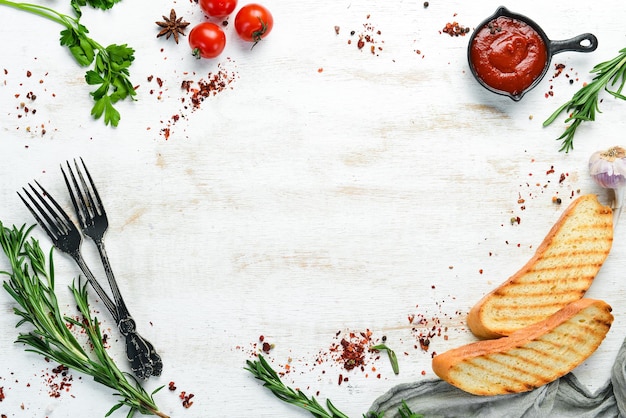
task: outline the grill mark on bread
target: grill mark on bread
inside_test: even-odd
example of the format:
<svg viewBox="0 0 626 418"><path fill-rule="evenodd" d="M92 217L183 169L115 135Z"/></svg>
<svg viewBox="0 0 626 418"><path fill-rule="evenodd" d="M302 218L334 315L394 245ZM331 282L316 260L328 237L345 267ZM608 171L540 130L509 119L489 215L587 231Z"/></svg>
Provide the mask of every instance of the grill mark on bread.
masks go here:
<svg viewBox="0 0 626 418"><path fill-rule="evenodd" d="M479 395L492 395L524 392L546 384L564 375L580 364L596 350L605 337L613 321L610 307L606 302L590 299L582 299L568 305L548 318L500 339L481 341L457 348L436 356L433 360L433 369L438 376L463 390Z"/></svg>
<svg viewBox="0 0 626 418"><path fill-rule="evenodd" d="M495 307L492 309L496 309L500 312L500 316L494 316L488 324L494 329L498 329L499 324L510 325L510 318L508 318L508 313L513 312L516 318L522 323L534 323L542 320L556 312L555 305L550 303L542 304L533 304L525 302L523 306L518 306L504 305L499 308ZM571 302L578 300L581 297L571 298ZM522 312L528 312L525 316Z"/></svg>
<svg viewBox="0 0 626 418"><path fill-rule="evenodd" d="M602 206L595 195L583 195L574 201L564 212L537 249L535 255L516 273L500 286L481 299L471 310L468 317L468 326L479 338L492 338L508 335L521 328L544 319L568 304L582 298L593 282L610 251L613 240L612 211L608 206Z"/></svg>
<svg viewBox="0 0 626 418"><path fill-rule="evenodd" d="M463 367L469 367L470 371L465 373L466 379L475 379L477 375L482 375L490 385L495 384L499 386L499 390L505 393L515 393L533 389L548 382L544 375L554 372L549 367L544 374L537 373L533 373L528 367L516 366L512 366L510 361L502 361L505 359L498 357L506 357L507 353L494 353L494 355L486 357L478 357L471 359L467 362L456 367L450 373L451 377L461 377L457 375L463 372ZM537 365L544 370L544 366L535 362L532 366ZM456 371L457 376L453 375Z"/></svg>
<svg viewBox="0 0 626 418"><path fill-rule="evenodd" d="M536 296L545 298L547 292L549 291L551 295L557 296L561 293L565 294L582 290L586 290L586 286L584 284L584 280L569 280L569 278L560 278L556 279L549 279L533 282L533 287L530 292L526 283L512 283L505 287L493 293L503 299L508 297L515 300L519 300L521 295L523 298ZM498 306L497 301L494 300L494 306ZM554 293L555 290L559 290L559 293Z"/></svg>

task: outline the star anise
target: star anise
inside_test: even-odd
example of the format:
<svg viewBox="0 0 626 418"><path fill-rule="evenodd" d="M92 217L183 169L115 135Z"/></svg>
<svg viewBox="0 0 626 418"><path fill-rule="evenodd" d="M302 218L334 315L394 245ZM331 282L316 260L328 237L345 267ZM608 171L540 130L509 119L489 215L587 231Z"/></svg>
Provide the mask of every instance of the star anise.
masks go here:
<svg viewBox="0 0 626 418"><path fill-rule="evenodd" d="M158 26L162 28L158 34L157 33L157 38L165 35L168 40L172 35L175 41L178 45L178 35L185 35L184 30L190 23L183 20L183 18L177 18L175 10L171 9L169 18L163 15L164 21L160 22L155 22Z"/></svg>

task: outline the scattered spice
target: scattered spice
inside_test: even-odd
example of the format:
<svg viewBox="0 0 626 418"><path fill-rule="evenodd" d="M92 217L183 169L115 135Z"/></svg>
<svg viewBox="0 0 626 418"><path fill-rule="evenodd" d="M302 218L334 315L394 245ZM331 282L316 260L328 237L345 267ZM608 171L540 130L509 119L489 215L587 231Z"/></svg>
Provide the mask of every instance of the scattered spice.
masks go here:
<svg viewBox="0 0 626 418"><path fill-rule="evenodd" d="M465 36L470 31L469 27L465 27L459 24L459 23L455 21L453 22L446 23L446 24L442 30L442 32L447 34L451 36L452 37Z"/></svg>
<svg viewBox="0 0 626 418"><path fill-rule="evenodd" d="M579 81L578 74L572 67L567 70L565 64L561 63L554 63L554 72L549 82L551 83L562 75L566 78L569 85L573 85L575 82ZM554 92L554 84L550 84L547 92L544 94L545 98L553 97L555 93Z"/></svg>
<svg viewBox="0 0 626 418"><path fill-rule="evenodd" d="M168 39L172 36L176 44L178 45L179 35L185 35L185 29L190 23L183 20L183 18L177 18L175 10L171 9L169 18L164 15L162 16L164 20L155 22L158 26L162 28L156 36L158 38L164 36Z"/></svg>
<svg viewBox="0 0 626 418"><path fill-rule="evenodd" d="M50 374L46 372L43 376L49 388L49 396L53 398L59 398L63 392L69 392L73 382L73 376L69 372L67 367L63 365L59 365L52 369Z"/></svg>
<svg viewBox="0 0 626 418"><path fill-rule="evenodd" d="M342 338L339 345L334 347L338 352L344 368L348 371L365 364L364 353L369 344L371 333L368 329L366 333L359 333L359 335L352 333L349 334L348 338Z"/></svg>
<svg viewBox="0 0 626 418"><path fill-rule="evenodd" d="M40 97L44 97L44 105L48 104L47 98L43 93L48 92L44 84L44 80L48 73L38 77L32 71L27 70L25 74L26 78L17 82L17 89L12 96L16 99L15 108L15 115L18 120L26 124L16 127L17 130L23 129L27 134L44 136L47 132L47 126L48 122L39 114L36 106ZM10 86L8 77L10 73L6 67L3 72L7 78L1 81L4 86ZM51 98L56 98L56 93L50 93Z"/></svg>
<svg viewBox="0 0 626 418"><path fill-rule="evenodd" d="M168 385L168 389L171 391L175 391L176 389L175 383L174 381L170 381Z"/></svg>
<svg viewBox="0 0 626 418"><path fill-rule="evenodd" d="M193 405L193 401L190 400L196 395L192 393L187 394L186 391L182 391L179 396L179 397L182 401L182 403L183 407L187 409L191 407Z"/></svg>
<svg viewBox="0 0 626 418"><path fill-rule="evenodd" d="M174 127L178 122L187 118L188 114L197 111L205 100L227 90L232 90L234 81L239 77L238 73L234 70L230 71L225 68L226 63L218 63L216 71L210 72L205 76L201 76L195 80L187 78L179 84L181 94L179 100L181 105L181 109L166 119L160 121L163 126L160 130L160 134L167 140L171 137ZM149 93L156 96L157 100L161 101L169 88L167 86L164 78L151 75L147 77L148 82L157 84L158 89L150 89ZM227 58L227 63L235 64L230 58ZM196 73L187 74L196 77Z"/></svg>
<svg viewBox="0 0 626 418"><path fill-rule="evenodd" d="M1 402L5 399L4 388L5 387L0 387L0 402Z"/></svg>
<svg viewBox="0 0 626 418"><path fill-rule="evenodd" d="M350 31L350 36L358 35L358 39L356 43L357 49L362 50L368 45L370 53L377 56L383 49L381 45L385 41L379 41L379 38L382 34L381 30L376 29L373 23L369 21L370 17L369 13L366 17L366 21L363 25L362 30L358 33L354 30ZM352 39L348 39L347 44L352 45ZM339 28L337 25L335 28Z"/></svg>

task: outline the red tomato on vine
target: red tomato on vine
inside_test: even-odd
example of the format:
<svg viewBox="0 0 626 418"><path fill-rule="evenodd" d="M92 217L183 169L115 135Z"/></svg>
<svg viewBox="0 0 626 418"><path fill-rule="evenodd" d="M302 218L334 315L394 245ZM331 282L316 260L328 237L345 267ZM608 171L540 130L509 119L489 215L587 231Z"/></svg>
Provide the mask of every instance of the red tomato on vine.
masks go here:
<svg viewBox="0 0 626 418"><path fill-rule="evenodd" d="M257 43L268 35L271 31L273 27L273 17L269 10L260 4L253 3L244 6L239 10L235 17L235 29L240 38L246 41Z"/></svg>
<svg viewBox="0 0 626 418"><path fill-rule="evenodd" d="M220 55L225 48L226 40L225 34L219 26L210 22L202 22L196 26L190 31L188 36L189 44L192 50L193 55L197 58L214 58Z"/></svg>
<svg viewBox="0 0 626 418"><path fill-rule="evenodd" d="M235 9L237 5L237 0L198 0L199 5L206 14L212 17L225 17L231 14Z"/></svg>

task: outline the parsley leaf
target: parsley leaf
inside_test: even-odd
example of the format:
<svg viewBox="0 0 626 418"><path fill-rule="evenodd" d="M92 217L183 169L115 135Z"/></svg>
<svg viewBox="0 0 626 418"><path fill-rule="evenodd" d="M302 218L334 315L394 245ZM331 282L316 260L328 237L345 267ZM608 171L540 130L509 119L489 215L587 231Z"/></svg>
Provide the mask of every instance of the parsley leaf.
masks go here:
<svg viewBox="0 0 626 418"><path fill-rule="evenodd" d="M72 56L81 67L93 67L86 71L85 78L87 85L98 86L90 93L95 102L90 114L97 119L103 118L105 125L119 126L120 114L113 105L122 99L134 99L136 92L130 80L130 73L129 69L134 59L134 49L125 44L121 45L111 44L105 48L89 36L89 29L80 23L81 7L88 6L99 9L108 10L121 0L71 0L71 5L77 17L68 16L48 7L29 3L19 3L8 0L0 0L0 4L37 15L54 21L65 27L60 33L60 45L67 47Z"/></svg>

